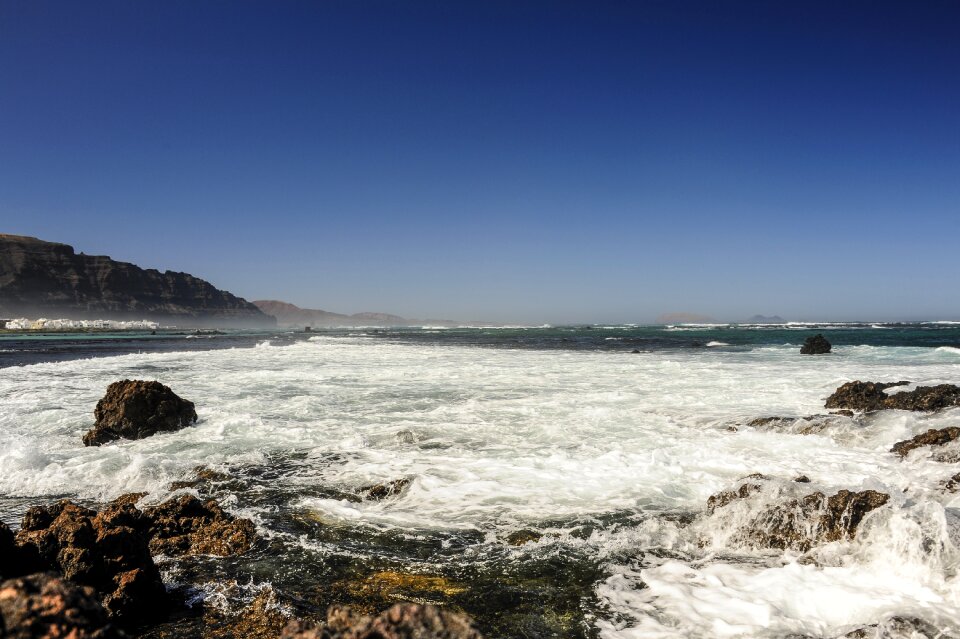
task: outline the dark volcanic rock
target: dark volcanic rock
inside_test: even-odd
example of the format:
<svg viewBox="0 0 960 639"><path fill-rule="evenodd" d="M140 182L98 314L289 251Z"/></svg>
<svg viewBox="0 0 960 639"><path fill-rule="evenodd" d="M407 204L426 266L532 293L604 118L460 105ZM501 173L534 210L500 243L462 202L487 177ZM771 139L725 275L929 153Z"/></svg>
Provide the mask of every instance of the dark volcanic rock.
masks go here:
<svg viewBox="0 0 960 639"><path fill-rule="evenodd" d="M543 537L542 533L532 530L526 529L522 529L509 533L506 538L506 542L510 545L515 546L521 546L528 543L536 543Z"/></svg>
<svg viewBox="0 0 960 639"><path fill-rule="evenodd" d="M873 411L887 409L893 409L930 412L953 406L960 406L960 387L948 384L926 387L921 386L912 391L899 392L889 395L883 391L888 388L909 384L906 380L892 383L879 383L854 381L842 385L826 400L825 407L832 409L849 409L859 411Z"/></svg>
<svg viewBox="0 0 960 639"><path fill-rule="evenodd" d="M103 605L111 616L126 624L137 624L157 619L165 613L167 597L159 572L150 555L147 538L143 533L145 522L143 515L130 503L115 503L99 514L65 500L49 507L34 507L26 514L16 540L21 547L35 550L48 567L57 570L67 579L93 588L99 593Z"/></svg>
<svg viewBox="0 0 960 639"><path fill-rule="evenodd" d="M901 457L905 457L909 452L917 448L925 446L941 446L956 440L960 437L960 427L949 427L940 429L930 429L924 433L920 434L909 440L901 441L895 444L890 451L897 454Z"/></svg>
<svg viewBox="0 0 960 639"><path fill-rule="evenodd" d="M16 543L14 535L8 526L0 521L0 579L6 579L22 576L32 572L41 572L44 567L37 553L31 550L19 547Z"/></svg>
<svg viewBox="0 0 960 639"><path fill-rule="evenodd" d="M223 511L214 500L204 502L190 495L184 495L151 508L146 508L143 514L149 522L147 531L150 538L150 550L155 553L173 556L203 554L226 556L247 552L256 538L254 525L250 520L235 517Z"/></svg>
<svg viewBox="0 0 960 639"><path fill-rule="evenodd" d="M283 632L280 639L484 639L470 618L465 615L441 609L431 605L409 604L397 604L374 618L355 615L347 608L333 606L328 612L327 622L324 627L301 621L291 622Z"/></svg>
<svg viewBox="0 0 960 639"><path fill-rule="evenodd" d="M858 528L866 514L888 502L889 495L871 490L856 492L842 490L829 497L818 491L800 498L789 498L761 509L757 514L753 515L736 537L739 542L759 547L783 549L788 548L805 552L816 545L855 537ZM712 512L735 501L746 499L760 491L760 485L746 483L737 490L718 493L708 500L708 508Z"/></svg>
<svg viewBox="0 0 960 639"><path fill-rule="evenodd" d="M707 503L707 509L711 512L728 504L740 499L744 499L761 490L761 485L753 482L748 482L740 485L737 489L722 491L715 494L709 497Z"/></svg>
<svg viewBox="0 0 960 639"><path fill-rule="evenodd" d="M76 585L61 579L51 573L40 573L0 583L0 636L12 639L118 639L123 636L110 622L106 611L97 600L93 589Z"/></svg>
<svg viewBox="0 0 960 639"><path fill-rule="evenodd" d="M114 261L108 257L76 254L70 246L29 237L0 234L0 317L67 317L75 319L113 318L118 319L148 319L185 326L276 326L276 321L253 304L215 287L208 282L185 273L140 268L132 264Z"/></svg>
<svg viewBox="0 0 960 639"><path fill-rule="evenodd" d="M88 446L99 445L117 439L140 439L161 432L175 431L196 422L197 416L193 402L180 398L168 387L156 381L124 380L110 384L95 410L95 427L83 436L83 443Z"/></svg>
<svg viewBox="0 0 960 639"><path fill-rule="evenodd" d="M801 348L801 354L815 355L818 354L826 354L831 352L832 344L821 334L820 334L806 338L805 342Z"/></svg>
<svg viewBox="0 0 960 639"><path fill-rule="evenodd" d="M364 498L376 501L379 501L388 497L401 494L410 484L411 480L407 478L403 478L360 488L360 491Z"/></svg>

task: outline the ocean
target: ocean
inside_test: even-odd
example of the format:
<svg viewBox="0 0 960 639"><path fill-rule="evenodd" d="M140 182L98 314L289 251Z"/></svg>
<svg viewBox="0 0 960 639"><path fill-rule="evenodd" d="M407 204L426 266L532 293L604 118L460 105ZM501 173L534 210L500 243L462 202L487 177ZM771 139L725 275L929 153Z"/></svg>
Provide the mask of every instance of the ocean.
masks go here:
<svg viewBox="0 0 960 639"><path fill-rule="evenodd" d="M259 333L0 336L0 518L15 528L27 507L66 497L94 506L128 492L145 492L152 503L171 496L171 483L191 480L202 466L212 478L181 490L215 497L230 511L255 520L262 541L240 557L160 560L166 584L193 600L232 606L270 587L299 614L317 614L333 601L375 606L402 599L452 606L476 617L487 637L838 637L869 625L906 623L960 637L960 495L944 488L959 464L937 460L924 448L900 460L889 447L928 429L960 425L960 408L930 414L893 411L825 418L824 399L848 380L960 383L960 323L932 323L357 329ZM789 495L877 490L891 498L864 519L855 538L817 544L805 551L756 547L738 533L757 513ZM79 438L93 424L93 409L109 383L121 379L157 379L198 406L194 428L87 449ZM758 497L710 512L706 500L755 472L770 477ZM800 343L819 332L835 345L830 355L800 356ZM408 479L385 499L363 499L366 486ZM759 417L788 418L750 426Z"/></svg>

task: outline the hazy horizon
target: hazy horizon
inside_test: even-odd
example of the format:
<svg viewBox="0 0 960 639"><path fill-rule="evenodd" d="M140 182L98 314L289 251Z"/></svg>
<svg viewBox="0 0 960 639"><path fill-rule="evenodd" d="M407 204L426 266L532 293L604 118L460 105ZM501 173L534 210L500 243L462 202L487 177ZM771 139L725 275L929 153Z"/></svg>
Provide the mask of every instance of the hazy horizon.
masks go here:
<svg viewBox="0 0 960 639"><path fill-rule="evenodd" d="M652 322L664 313L687 312L735 322L761 313L795 321L956 320L957 239L960 227L960 5L947 3L565 2L96 3L10 1L0 7L0 232L34 236L148 268L189 272L248 300L274 299L339 313L386 312L410 318L536 324Z"/></svg>

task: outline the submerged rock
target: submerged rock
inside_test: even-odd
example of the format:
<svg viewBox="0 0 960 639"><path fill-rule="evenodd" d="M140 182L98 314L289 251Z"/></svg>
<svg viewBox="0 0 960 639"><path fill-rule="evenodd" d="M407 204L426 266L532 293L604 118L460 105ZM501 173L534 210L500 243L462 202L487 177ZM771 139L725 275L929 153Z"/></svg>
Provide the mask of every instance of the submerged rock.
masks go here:
<svg viewBox="0 0 960 639"><path fill-rule="evenodd" d="M119 639L124 636L110 622L107 612L97 600L95 591L91 588L77 585L64 580L51 573L39 573L0 583L0 637L11 639Z"/></svg>
<svg viewBox="0 0 960 639"><path fill-rule="evenodd" d="M273 590L268 588L261 592L248 604L241 609L233 612L225 612L214 609L205 612L201 621L202 630L190 634L198 634L204 639L277 639L292 618L279 603Z"/></svg>
<svg viewBox="0 0 960 639"><path fill-rule="evenodd" d="M908 440L897 442L889 451L905 458L909 452L917 448L925 446L941 446L954 441L960 438L960 427L948 427L940 429L930 429Z"/></svg>
<svg viewBox="0 0 960 639"><path fill-rule="evenodd" d="M952 476L944 482L944 489L948 492L955 492L960 489L960 472Z"/></svg>
<svg viewBox="0 0 960 639"><path fill-rule="evenodd" d="M746 426L766 431L787 432L805 435L820 433L831 426L845 423L844 416L831 414L825 415L821 414L802 417L769 416L755 418L747 422Z"/></svg>
<svg viewBox="0 0 960 639"><path fill-rule="evenodd" d="M395 480L369 486L362 487L360 491L364 498L370 500L379 501L391 496L399 495L411 484L411 480L407 478L403 478Z"/></svg>
<svg viewBox="0 0 960 639"><path fill-rule="evenodd" d="M31 508L24 517L21 530L16 535L18 546L34 549L46 566L59 572L67 579L93 588L100 595L102 604L110 616L124 623L137 624L158 619L165 613L167 597L159 572L150 555L147 539L143 532L143 515L131 503L115 504L99 514L65 500L51 506Z"/></svg>
<svg viewBox="0 0 960 639"><path fill-rule="evenodd" d="M197 416L193 402L180 398L168 387L156 381L124 380L110 385L95 409L96 422L94 428L83 436L83 443L88 446L94 446L118 439L141 439L159 432L177 431L197 421Z"/></svg>
<svg viewBox="0 0 960 639"><path fill-rule="evenodd" d="M374 617L356 615L349 608L333 606L328 612L326 624L322 626L302 621L291 622L281 635L281 639L483 639L482 635L470 618L466 615L441 609L433 605L407 604L396 605Z"/></svg>
<svg viewBox="0 0 960 639"><path fill-rule="evenodd" d="M918 639L923 638L936 639L951 636L946 629L938 628L922 619L894 616L880 623L858 629L843 635L843 639Z"/></svg>
<svg viewBox="0 0 960 639"><path fill-rule="evenodd" d="M153 553L173 556L203 554L225 556L243 553L249 550L256 537L255 528L251 520L235 517L227 513L213 500L204 502L191 495L183 495L154 507L146 508L143 513L147 520L147 534L149 538L149 548Z"/></svg>
<svg viewBox="0 0 960 639"><path fill-rule="evenodd" d="M832 345L822 334L818 334L807 338L800 351L802 354L814 355L819 354L827 354L831 352Z"/></svg>
<svg viewBox="0 0 960 639"><path fill-rule="evenodd" d="M509 545L516 546L521 546L527 543L534 543L539 541L543 536L541 532L527 529L523 529L512 532L506 537L506 541Z"/></svg>
<svg viewBox="0 0 960 639"><path fill-rule="evenodd" d="M909 384L911 382L903 381L891 383L881 383L854 381L842 385L826 400L825 408L849 409L857 411L874 411L886 409L893 409L930 412L954 406L960 406L960 387L948 384L925 387L921 386L913 390L889 394L883 391L888 388Z"/></svg>

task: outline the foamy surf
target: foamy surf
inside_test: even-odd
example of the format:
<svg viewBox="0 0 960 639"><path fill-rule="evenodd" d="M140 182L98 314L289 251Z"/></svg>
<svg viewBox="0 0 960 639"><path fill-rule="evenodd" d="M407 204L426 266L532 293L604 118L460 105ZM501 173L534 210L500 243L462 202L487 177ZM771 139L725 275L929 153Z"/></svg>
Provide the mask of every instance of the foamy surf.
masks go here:
<svg viewBox="0 0 960 639"><path fill-rule="evenodd" d="M148 491L150 501L170 495L170 482L189 478L198 464L221 469L246 487L223 502L257 521L262 534L286 554L276 557L278 585L295 562L320 566L333 554L366 562L384 554L418 572L472 566L496 576L557 554L599 569L579 596L594 600L585 619L604 637L781 637L789 633L833 637L904 614L957 633L951 619L959 618L957 496L942 489L952 468L920 452L902 460L888 452L894 442L955 423L957 410L928 415L893 412L828 421L822 428L808 429L800 418L823 412L823 398L845 381L910 379L915 385L957 380L960 364L937 348L844 347L838 356L810 359L790 347L641 353L622 358L609 353L495 349L386 342L364 337L314 336L293 345L201 352L135 355L0 369L0 516L14 524L27 505L66 496L102 501L130 491ZM743 546L726 535L733 521L706 511L707 498L751 473L762 473L784 483L803 473L812 480L808 490L872 489L892 495L891 502L869 518L857 539L816 548L808 554ZM197 426L143 440L85 449L79 437L92 421L92 409L108 383L124 377L161 380L198 405ZM358 498L363 487L402 478L411 480L402 492L379 502ZM518 550L504 543L508 535L529 529L541 536ZM746 423L764 415L793 419L761 428ZM355 536L348 546L323 532L335 530ZM393 539L422 540L415 554ZM743 504L743 517L764 505L758 501Z"/></svg>

